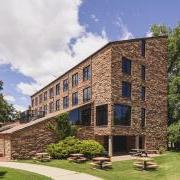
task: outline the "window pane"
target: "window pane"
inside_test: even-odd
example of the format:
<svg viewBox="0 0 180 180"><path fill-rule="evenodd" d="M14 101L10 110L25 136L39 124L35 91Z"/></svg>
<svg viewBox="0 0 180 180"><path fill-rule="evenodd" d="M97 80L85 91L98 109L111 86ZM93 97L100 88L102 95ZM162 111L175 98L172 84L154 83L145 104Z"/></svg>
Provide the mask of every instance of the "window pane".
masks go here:
<svg viewBox="0 0 180 180"><path fill-rule="evenodd" d="M145 127L145 115L146 113L144 108L141 108L141 127Z"/></svg>
<svg viewBox="0 0 180 180"><path fill-rule="evenodd" d="M126 105L115 105L114 110L114 125L119 125L130 126L131 124L131 107Z"/></svg>
<svg viewBox="0 0 180 180"><path fill-rule="evenodd" d="M79 85L78 84L78 73L77 73L73 75L72 78L72 87Z"/></svg>
<svg viewBox="0 0 180 180"><path fill-rule="evenodd" d="M142 80L145 80L145 66L143 65L141 65L141 76Z"/></svg>
<svg viewBox="0 0 180 180"><path fill-rule="evenodd" d="M83 90L83 101L86 102L90 100L91 98L91 88L89 87Z"/></svg>
<svg viewBox="0 0 180 180"><path fill-rule="evenodd" d="M141 100L144 101L145 99L145 87L142 87L141 90Z"/></svg>
<svg viewBox="0 0 180 180"><path fill-rule="evenodd" d="M77 105L78 103L78 93L76 92L72 94L72 105Z"/></svg>
<svg viewBox="0 0 180 180"><path fill-rule="evenodd" d="M83 69L83 80L89 80L91 76L91 74L90 65L86 67Z"/></svg>
<svg viewBox="0 0 180 180"><path fill-rule="evenodd" d="M63 81L63 91L67 91L68 89L68 79L67 79Z"/></svg>
<svg viewBox="0 0 180 180"><path fill-rule="evenodd" d="M68 108L69 106L69 100L68 96L64 97L63 98L63 108Z"/></svg>
<svg viewBox="0 0 180 180"><path fill-rule="evenodd" d="M141 42L141 54L144 58L145 56L145 42L144 38Z"/></svg>
<svg viewBox="0 0 180 180"><path fill-rule="evenodd" d="M123 80L122 85L122 96L125 97L129 97L130 99L131 95L131 83L127 82L124 82Z"/></svg>
<svg viewBox="0 0 180 180"><path fill-rule="evenodd" d="M104 105L96 107L96 125L107 125L108 123L108 115L107 117L108 111L108 105Z"/></svg>
<svg viewBox="0 0 180 180"><path fill-rule="evenodd" d="M131 60L128 59L124 57L122 59L122 72L126 74L131 75Z"/></svg>
<svg viewBox="0 0 180 180"><path fill-rule="evenodd" d="M56 87L56 95L59 95L60 93L60 84L57 84Z"/></svg>

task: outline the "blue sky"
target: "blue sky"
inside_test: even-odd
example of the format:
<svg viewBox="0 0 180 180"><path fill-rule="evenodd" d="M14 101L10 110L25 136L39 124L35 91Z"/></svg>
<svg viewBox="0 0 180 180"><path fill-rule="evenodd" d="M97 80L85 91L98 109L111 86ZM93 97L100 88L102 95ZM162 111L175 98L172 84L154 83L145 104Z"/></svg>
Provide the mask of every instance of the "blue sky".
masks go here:
<svg viewBox="0 0 180 180"><path fill-rule="evenodd" d="M75 0L60 1L58 0L35 0L23 2L19 0L2 0L0 8L0 79L4 81L4 95L9 102L14 104L17 108L22 110L26 108L30 102L29 95L45 85L58 76L109 41L133 38L147 36L149 33L149 29L152 24L165 24L172 27L180 20L180 1L176 0L169 1L161 0L153 0L149 1L141 0L83 0L85 1Z"/></svg>

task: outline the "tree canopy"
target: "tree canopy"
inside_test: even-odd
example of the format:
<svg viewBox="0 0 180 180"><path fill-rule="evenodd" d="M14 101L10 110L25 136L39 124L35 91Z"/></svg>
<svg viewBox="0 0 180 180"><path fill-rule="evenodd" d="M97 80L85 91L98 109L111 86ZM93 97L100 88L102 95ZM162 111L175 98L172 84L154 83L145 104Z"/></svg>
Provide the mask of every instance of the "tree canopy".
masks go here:
<svg viewBox="0 0 180 180"><path fill-rule="evenodd" d="M12 104L10 104L5 100L2 92L3 88L3 83L4 82L0 81L0 122L1 122L5 123L4 122L16 120L18 118L18 114L19 114L15 109Z"/></svg>
<svg viewBox="0 0 180 180"><path fill-rule="evenodd" d="M156 25L156 24L151 27L151 31L153 34L153 36L166 35L168 35L168 108L169 122L170 124L174 122L180 121L180 24L177 25L173 28L168 27L164 25Z"/></svg>

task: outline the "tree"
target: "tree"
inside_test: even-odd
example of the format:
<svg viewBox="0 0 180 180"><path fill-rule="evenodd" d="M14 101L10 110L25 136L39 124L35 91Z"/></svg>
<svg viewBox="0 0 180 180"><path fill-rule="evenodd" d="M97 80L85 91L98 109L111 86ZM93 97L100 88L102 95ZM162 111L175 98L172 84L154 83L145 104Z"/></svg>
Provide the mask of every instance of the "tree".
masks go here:
<svg viewBox="0 0 180 180"><path fill-rule="evenodd" d="M0 122L4 122L3 123L10 121L16 120L19 114L15 109L12 104L8 104L8 103L4 98L3 94L2 93L3 87L3 83L4 82L0 81Z"/></svg>
<svg viewBox="0 0 180 180"><path fill-rule="evenodd" d="M57 123L56 125L50 124L49 125L49 129L53 131L54 131L57 136L59 140L62 140L69 136L74 136L76 132L76 130L75 126L72 126L69 119L69 115L68 113L64 113L60 115L56 118L56 123Z"/></svg>
<svg viewBox="0 0 180 180"><path fill-rule="evenodd" d="M169 124L173 123L174 122L180 121L180 24L173 28L168 27L164 25L156 25L156 24L151 27L151 31L153 34L153 36L166 35L168 35L168 108Z"/></svg>

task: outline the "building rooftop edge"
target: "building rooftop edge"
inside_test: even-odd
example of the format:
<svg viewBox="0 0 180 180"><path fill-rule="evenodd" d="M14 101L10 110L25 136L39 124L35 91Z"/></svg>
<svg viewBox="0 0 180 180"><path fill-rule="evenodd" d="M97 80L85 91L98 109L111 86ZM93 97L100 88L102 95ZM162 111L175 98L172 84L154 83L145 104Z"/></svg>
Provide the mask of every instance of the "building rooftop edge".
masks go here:
<svg viewBox="0 0 180 180"><path fill-rule="evenodd" d="M138 41L144 39L148 39L161 38L165 38L169 37L166 35L162 35L164 36L156 36L148 37L136 38L124 40L116 41L111 41L106 44L96 51L87 57L76 65L71 68L61 75L54 80L49 83L45 86L30 96L31 97L35 96L36 95L41 91L47 87L52 84L60 78L62 77L78 66L82 63L86 61L88 59L92 57L105 48L112 44L117 43L131 42Z"/></svg>

